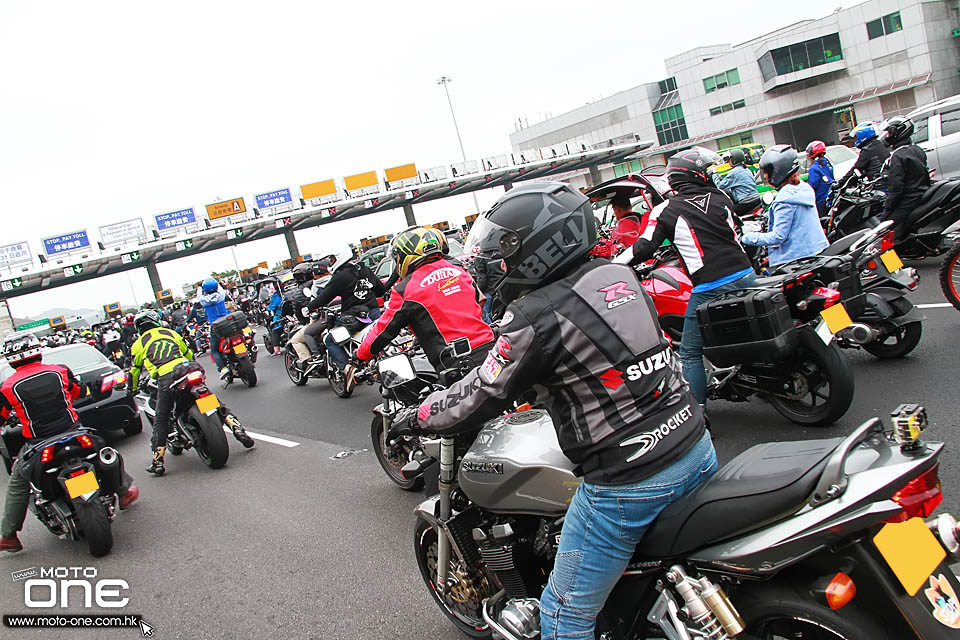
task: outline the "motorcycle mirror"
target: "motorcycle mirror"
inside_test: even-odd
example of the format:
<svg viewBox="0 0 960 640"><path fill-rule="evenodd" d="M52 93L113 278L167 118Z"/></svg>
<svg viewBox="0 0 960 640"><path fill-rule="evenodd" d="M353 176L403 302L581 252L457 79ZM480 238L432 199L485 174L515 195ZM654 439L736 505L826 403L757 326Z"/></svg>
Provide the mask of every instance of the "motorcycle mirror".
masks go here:
<svg viewBox="0 0 960 640"><path fill-rule="evenodd" d="M412 362L408 356L404 354L399 354L380 361L378 368L383 386L388 389L396 387L416 379L416 374L414 370Z"/></svg>

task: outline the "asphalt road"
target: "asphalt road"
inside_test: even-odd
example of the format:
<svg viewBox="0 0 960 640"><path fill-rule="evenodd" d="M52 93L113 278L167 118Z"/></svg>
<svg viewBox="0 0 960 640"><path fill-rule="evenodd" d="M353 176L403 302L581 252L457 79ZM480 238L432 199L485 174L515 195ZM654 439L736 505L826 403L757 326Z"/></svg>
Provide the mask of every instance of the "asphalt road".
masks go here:
<svg viewBox="0 0 960 640"><path fill-rule="evenodd" d="M154 479L143 471L149 462L149 435L145 433L115 442L142 492L138 503L114 522L115 547L105 559L91 559L84 544L55 539L29 514L22 536L24 552L0 555L0 613L78 614L91 612L141 614L154 628L154 638L421 638L462 639L428 597L412 552L413 507L426 495L402 492L387 480L369 449L370 410L380 399L375 387L360 387L349 400L336 398L325 381L312 380L304 387L294 387L284 373L281 359L266 358L263 350L257 366L260 383L252 390L236 384L218 393L253 432L287 441L288 446L262 440L249 452L231 439L231 458L224 470L208 470L193 453L168 458L168 475ZM716 445L723 462L757 442L840 436L873 415L885 416L899 402L918 402L927 407L931 421L928 438L948 443L939 469L945 495L943 509L960 514L960 446L956 372L960 314L950 306L923 309L927 317L922 343L908 358L883 362L863 352L846 352L857 380L854 406L842 420L830 428L801 428L785 420L764 402L713 403L710 408ZM121 578L129 583L127 606L119 610L83 609L77 588L64 609L28 609L24 604L24 580L13 580L10 572L39 567L94 567L100 578ZM141 638L140 630L18 630L3 628L3 638ZM936 281L936 264L921 265L922 286L911 297L916 304L944 302Z"/></svg>

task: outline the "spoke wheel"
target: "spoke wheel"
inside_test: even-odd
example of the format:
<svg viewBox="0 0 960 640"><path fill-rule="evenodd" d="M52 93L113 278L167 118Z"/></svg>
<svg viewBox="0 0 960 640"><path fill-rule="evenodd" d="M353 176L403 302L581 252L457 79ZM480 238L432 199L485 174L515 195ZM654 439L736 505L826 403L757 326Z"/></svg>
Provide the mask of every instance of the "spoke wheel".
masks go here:
<svg viewBox="0 0 960 640"><path fill-rule="evenodd" d="M947 253L942 262L940 267L939 276L941 288L947 300L958 310L960 310L960 243L958 243Z"/></svg>

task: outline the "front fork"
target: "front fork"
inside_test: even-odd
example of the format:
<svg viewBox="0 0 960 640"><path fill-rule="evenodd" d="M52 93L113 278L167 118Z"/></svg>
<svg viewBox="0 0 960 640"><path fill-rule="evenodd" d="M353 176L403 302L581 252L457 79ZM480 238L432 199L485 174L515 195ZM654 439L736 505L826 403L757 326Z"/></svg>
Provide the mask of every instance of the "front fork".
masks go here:
<svg viewBox="0 0 960 640"><path fill-rule="evenodd" d="M438 530L437 545L437 577L436 584L441 594L445 594L447 589L451 548L449 536L446 526L451 516L451 493L454 487L455 477L455 446L453 437L442 437L440 448L439 497L439 520L444 526Z"/></svg>

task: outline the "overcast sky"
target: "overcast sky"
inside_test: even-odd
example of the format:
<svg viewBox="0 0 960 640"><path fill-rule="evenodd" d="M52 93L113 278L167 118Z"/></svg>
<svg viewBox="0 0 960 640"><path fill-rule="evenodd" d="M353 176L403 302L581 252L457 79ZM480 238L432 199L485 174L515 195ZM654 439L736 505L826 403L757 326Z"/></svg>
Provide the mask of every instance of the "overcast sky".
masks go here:
<svg viewBox="0 0 960 640"><path fill-rule="evenodd" d="M0 200L4 208L1 244L28 240L33 254L40 253L40 237L86 228L95 236L99 225L190 207L243 195L251 207L252 194L412 162L422 169L461 160L444 92L436 82L442 74L454 78L449 86L468 159L505 153L519 117L532 123L665 75L663 59L699 45L740 42L805 18L823 17L842 3L837 0L704 2L531 2L401 2L237 1L146 2L6 0L0 8ZM110 301L141 302L152 297L144 269L10 300L13 314L22 317L56 306L96 308ZM301 252L318 251L403 227L403 213L399 211L297 233ZM181 284L234 265L226 250L159 266L163 284L178 291ZM247 244L235 251L242 268L287 257L282 237ZM469 196L417 207L419 220L461 219L474 209ZM481 208L492 203L500 189L480 195Z"/></svg>

